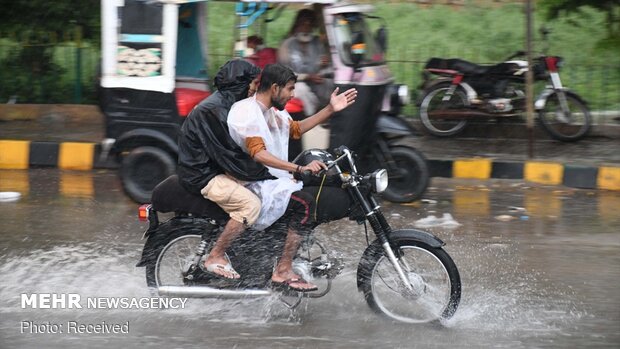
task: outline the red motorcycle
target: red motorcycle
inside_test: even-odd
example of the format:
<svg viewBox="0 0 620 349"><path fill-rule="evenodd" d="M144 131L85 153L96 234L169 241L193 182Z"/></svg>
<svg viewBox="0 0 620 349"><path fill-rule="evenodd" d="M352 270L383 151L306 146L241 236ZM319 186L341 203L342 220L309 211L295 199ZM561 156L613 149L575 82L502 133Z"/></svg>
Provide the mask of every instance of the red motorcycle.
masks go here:
<svg viewBox="0 0 620 349"><path fill-rule="evenodd" d="M512 59L524 55L524 52L518 52L501 63L493 65L480 65L459 59L450 59L432 58L425 64L423 90L419 105L420 118L423 126L430 134L442 137L455 135L462 131L472 118L493 118L518 116L526 110L525 77L528 68L527 61ZM562 57L541 55L533 61L534 80L550 82L535 99L535 108L539 121L552 138L563 141L575 141L584 137L591 128L592 118L586 103L580 96L564 87L560 79L559 70L562 64Z"/></svg>

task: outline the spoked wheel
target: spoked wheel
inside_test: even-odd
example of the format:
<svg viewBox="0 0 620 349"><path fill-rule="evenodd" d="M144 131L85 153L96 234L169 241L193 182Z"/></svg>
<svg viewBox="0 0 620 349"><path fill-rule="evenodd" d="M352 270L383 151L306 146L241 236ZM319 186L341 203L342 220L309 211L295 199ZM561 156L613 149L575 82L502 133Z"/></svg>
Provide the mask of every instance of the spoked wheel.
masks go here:
<svg viewBox="0 0 620 349"><path fill-rule="evenodd" d="M380 245L376 240L365 252L358 271L358 286L365 296L367 302L373 310L395 320L410 323L423 323L450 318L455 312L459 304L461 293L460 275L451 257L442 248L433 248L416 240L402 240L397 242L395 252L407 279L411 287L409 288L403 283L390 261L385 255Z"/></svg>
<svg viewBox="0 0 620 349"><path fill-rule="evenodd" d="M543 109L538 112L539 119L542 125L553 138L558 140L567 142L579 140L585 136L591 127L592 121L591 115L587 106L582 102L580 98L572 93L566 92L563 93L566 103L564 108L563 97L556 93L549 96Z"/></svg>
<svg viewBox="0 0 620 349"><path fill-rule="evenodd" d="M467 120L449 115L450 111L462 111L469 105L466 94L461 88L457 88L452 96L446 100L446 94L450 88L450 83L440 83L435 86L429 91L425 95L420 106L420 117L423 127L430 133L436 136L443 137L452 136L462 131L467 124Z"/></svg>
<svg viewBox="0 0 620 349"><path fill-rule="evenodd" d="M146 279L147 285L151 288L156 288L162 286L184 286L186 282L183 277L187 274L196 254L196 250L200 244L201 236L197 234L183 234L172 239L161 249L154 263L147 264L146 269Z"/></svg>

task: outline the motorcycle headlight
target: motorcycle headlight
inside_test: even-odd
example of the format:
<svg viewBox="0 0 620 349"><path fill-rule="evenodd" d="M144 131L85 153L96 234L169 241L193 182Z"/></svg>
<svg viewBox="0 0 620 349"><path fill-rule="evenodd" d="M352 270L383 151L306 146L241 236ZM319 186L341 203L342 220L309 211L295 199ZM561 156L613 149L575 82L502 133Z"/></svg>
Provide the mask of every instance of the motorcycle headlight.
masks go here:
<svg viewBox="0 0 620 349"><path fill-rule="evenodd" d="M409 90L407 86L407 85L402 84L404 85L398 85L397 93L401 106L407 105L409 102L410 97L409 94Z"/></svg>
<svg viewBox="0 0 620 349"><path fill-rule="evenodd" d="M373 191L377 193L382 193L388 186L388 175L386 170L384 169L380 169L373 172L370 176L370 182L372 186Z"/></svg>

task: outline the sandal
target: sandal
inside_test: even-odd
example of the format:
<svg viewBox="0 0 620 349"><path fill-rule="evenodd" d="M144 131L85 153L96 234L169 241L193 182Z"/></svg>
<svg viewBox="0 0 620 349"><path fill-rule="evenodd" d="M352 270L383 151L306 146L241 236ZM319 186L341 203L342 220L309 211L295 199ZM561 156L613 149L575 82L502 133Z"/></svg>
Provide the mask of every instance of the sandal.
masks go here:
<svg viewBox="0 0 620 349"><path fill-rule="evenodd" d="M218 277L231 280L238 279L241 277L236 270L232 266L230 263L224 264L214 263L206 266L206 271L211 274ZM232 277L227 276L227 274L232 274Z"/></svg>
<svg viewBox="0 0 620 349"><path fill-rule="evenodd" d="M300 277L298 278L290 278L283 281L271 281L272 288L275 290L282 291L308 292L319 290L317 286L308 282ZM304 284L310 287L304 287L294 286L291 284Z"/></svg>

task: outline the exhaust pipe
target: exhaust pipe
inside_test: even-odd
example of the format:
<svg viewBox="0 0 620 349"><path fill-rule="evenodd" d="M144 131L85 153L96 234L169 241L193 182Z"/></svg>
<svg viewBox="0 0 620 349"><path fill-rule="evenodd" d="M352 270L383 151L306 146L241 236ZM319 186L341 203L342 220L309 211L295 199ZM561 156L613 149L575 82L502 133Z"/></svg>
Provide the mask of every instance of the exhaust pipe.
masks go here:
<svg viewBox="0 0 620 349"><path fill-rule="evenodd" d="M232 299L255 298L269 296L273 294L271 290L263 289L221 289L205 286L162 286L157 289L160 296L172 297L195 298L221 298Z"/></svg>

